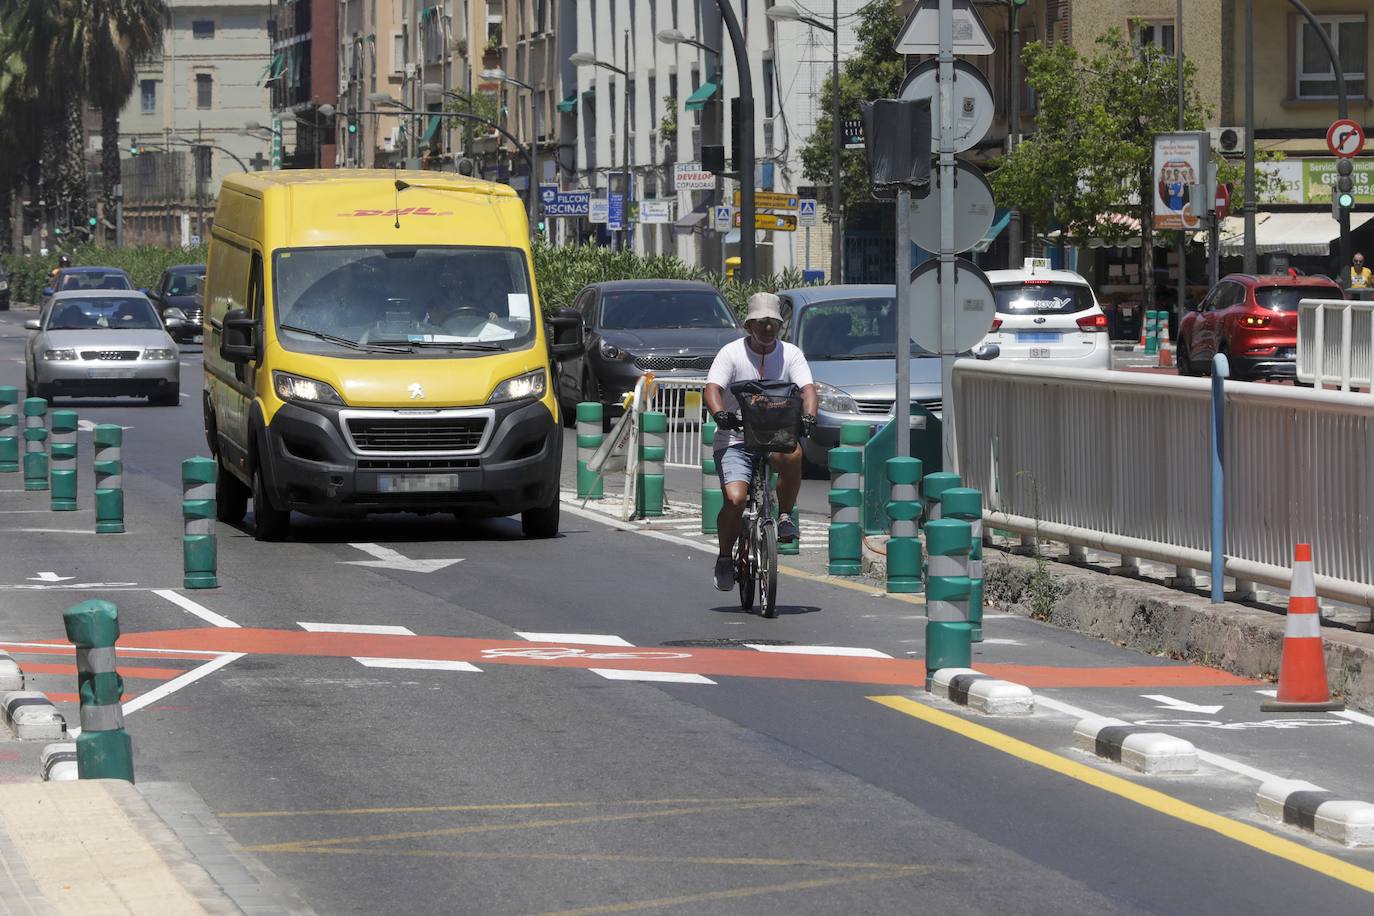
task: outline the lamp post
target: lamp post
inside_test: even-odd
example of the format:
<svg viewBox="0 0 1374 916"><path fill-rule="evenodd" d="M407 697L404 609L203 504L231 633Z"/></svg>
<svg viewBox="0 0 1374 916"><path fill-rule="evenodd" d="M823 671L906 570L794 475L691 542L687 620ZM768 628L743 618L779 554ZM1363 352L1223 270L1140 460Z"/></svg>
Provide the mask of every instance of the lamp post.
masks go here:
<svg viewBox="0 0 1374 916"><path fill-rule="evenodd" d="M756 275L754 109L754 93L747 45L737 17L729 0L715 0L730 38L736 62L739 84L739 147L736 164L740 186L740 261L739 276L742 283L750 283Z"/></svg>
<svg viewBox="0 0 1374 916"><path fill-rule="evenodd" d="M629 236L628 223L628 208L632 183L630 177L629 132L629 96L628 91L629 71L629 29L624 31L625 62L627 67L622 68L598 59L590 52L575 52L567 60L575 66L594 66L620 75L624 81L622 94L623 98L622 142L624 170L624 184L622 198L622 227L619 246L622 250L628 247Z"/></svg>
<svg viewBox="0 0 1374 916"><path fill-rule="evenodd" d="M535 90L531 84L508 75L500 68L482 70L480 74L484 79L489 79L523 88L530 93L532 117L531 122L532 133L530 144L532 155L530 162L531 168L528 203L529 211L529 227L532 241L538 238L539 206L539 185L540 181L538 153L539 131L539 106L535 97Z"/></svg>
<svg viewBox="0 0 1374 916"><path fill-rule="evenodd" d="M677 28L661 29L656 36L659 42L669 45L683 44L703 51L707 56L707 61L711 69L710 82L714 83L718 90L723 84L721 51L687 35ZM723 201L723 192L721 179L718 175L710 192L713 196L712 201L718 203ZM719 105L712 106L714 116L712 126L713 130L720 130L723 116ZM724 265L724 246L723 238L720 245L721 254L717 261ZM688 192L688 204L691 204L691 192Z"/></svg>
<svg viewBox="0 0 1374 916"><path fill-rule="evenodd" d="M533 160L533 153L512 134L494 122L474 114L466 112L428 112L431 117L466 120L481 124L495 131L510 141L522 157L530 164ZM385 104L402 109L401 113L410 114L414 111L397 100L383 93L374 93L368 98L378 104ZM374 109L361 109L357 113L363 115L372 115L395 114L397 113ZM448 93L455 96L459 93Z"/></svg>
<svg viewBox="0 0 1374 916"><path fill-rule="evenodd" d="M831 284L842 283L842 259L843 249L841 167L842 148L840 112L838 0L832 0L832 22L828 25L817 19L803 15L796 7L788 4L780 4L767 9L766 16L776 21L797 21L830 33L832 37L832 169L831 192L832 247L831 258Z"/></svg>

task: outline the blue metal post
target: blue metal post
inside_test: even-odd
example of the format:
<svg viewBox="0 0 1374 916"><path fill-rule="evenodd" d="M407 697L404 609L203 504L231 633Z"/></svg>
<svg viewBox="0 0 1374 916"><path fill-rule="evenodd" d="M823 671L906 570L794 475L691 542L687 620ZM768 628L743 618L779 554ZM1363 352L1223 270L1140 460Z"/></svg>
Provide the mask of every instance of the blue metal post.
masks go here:
<svg viewBox="0 0 1374 916"><path fill-rule="evenodd" d="M1225 529L1224 430L1225 407L1224 381L1229 375L1229 364L1225 354L1214 354L1212 365L1211 406L1212 410L1211 448L1212 458L1211 489L1211 603L1222 604L1225 599Z"/></svg>

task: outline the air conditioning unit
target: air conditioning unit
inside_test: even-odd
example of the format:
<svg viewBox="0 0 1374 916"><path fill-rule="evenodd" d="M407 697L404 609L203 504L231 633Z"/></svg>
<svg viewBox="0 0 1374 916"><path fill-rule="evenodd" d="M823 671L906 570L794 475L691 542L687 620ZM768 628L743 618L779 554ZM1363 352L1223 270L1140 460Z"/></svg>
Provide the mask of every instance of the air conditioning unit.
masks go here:
<svg viewBox="0 0 1374 916"><path fill-rule="evenodd" d="M344 97L348 94L350 86L350 81L347 79L341 79L339 85L339 94L340 98Z"/></svg>
<svg viewBox="0 0 1374 916"><path fill-rule="evenodd" d="M404 74L407 79L412 79L416 77L417 73L417 64L413 62L409 62L404 65Z"/></svg>
<svg viewBox="0 0 1374 916"><path fill-rule="evenodd" d="M400 127L396 126L392 128L383 141L383 150L386 152L395 152L399 141Z"/></svg>
<svg viewBox="0 0 1374 916"><path fill-rule="evenodd" d="M1242 156L1245 152L1245 132L1243 127L1219 127L1210 129L1212 151L1227 156Z"/></svg>

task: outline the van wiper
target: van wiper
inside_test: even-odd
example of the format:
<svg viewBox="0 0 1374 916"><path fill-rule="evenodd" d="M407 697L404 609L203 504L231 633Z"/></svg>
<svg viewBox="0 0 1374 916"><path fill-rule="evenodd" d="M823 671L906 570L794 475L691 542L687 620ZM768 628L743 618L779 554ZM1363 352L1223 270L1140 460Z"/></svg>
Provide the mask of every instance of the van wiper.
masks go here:
<svg viewBox="0 0 1374 916"><path fill-rule="evenodd" d="M506 350L501 345L487 343L455 341L448 342L442 341L421 341L385 340L377 343L385 345L470 351L499 352Z"/></svg>
<svg viewBox="0 0 1374 916"><path fill-rule="evenodd" d="M278 329L286 331L303 334L317 339L344 347L364 352L378 352L405 353L410 351L383 345L363 344L351 339L301 327L287 324L281 324Z"/></svg>

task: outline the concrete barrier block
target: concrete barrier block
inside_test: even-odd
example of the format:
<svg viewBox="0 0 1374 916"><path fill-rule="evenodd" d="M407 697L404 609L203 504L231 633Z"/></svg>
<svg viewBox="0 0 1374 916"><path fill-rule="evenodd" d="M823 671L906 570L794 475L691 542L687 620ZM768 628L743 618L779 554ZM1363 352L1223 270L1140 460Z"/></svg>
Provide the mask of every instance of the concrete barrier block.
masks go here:
<svg viewBox="0 0 1374 916"><path fill-rule="evenodd" d="M22 671L18 664L8 653L0 652L0 691L13 691L22 690L24 686L24 680Z"/></svg>
<svg viewBox="0 0 1374 916"><path fill-rule="evenodd" d="M930 692L957 704L967 706L988 715L1003 716L1031 714L1034 710L1034 697L1030 689L1022 685L989 677L970 668L941 668L931 674L928 681L928 688Z"/></svg>
<svg viewBox="0 0 1374 916"><path fill-rule="evenodd" d="M1195 773L1198 765L1196 749L1190 742L1115 718L1091 717L1077 723L1074 730L1074 741L1076 747L1148 775L1167 773Z"/></svg>
<svg viewBox="0 0 1374 916"><path fill-rule="evenodd" d="M47 745L43 748L40 758L40 772L44 780L53 781L66 781L78 779L77 753L75 742L62 742Z"/></svg>
<svg viewBox="0 0 1374 916"><path fill-rule="evenodd" d="M1286 824L1307 830L1351 848L1374 846L1374 804L1340 798L1335 794L1306 781L1279 779L1262 784L1256 794L1257 806L1262 814Z"/></svg>
<svg viewBox="0 0 1374 916"><path fill-rule="evenodd" d="M1347 800L1337 800L1324 803L1315 811L1314 828L1317 834L1351 848L1374 846L1374 804Z"/></svg>
<svg viewBox="0 0 1374 916"><path fill-rule="evenodd" d="M64 719L43 693L36 691L21 690L7 692L3 697L3 706L5 718L17 738L24 740L61 740L67 736L67 727Z"/></svg>

